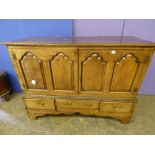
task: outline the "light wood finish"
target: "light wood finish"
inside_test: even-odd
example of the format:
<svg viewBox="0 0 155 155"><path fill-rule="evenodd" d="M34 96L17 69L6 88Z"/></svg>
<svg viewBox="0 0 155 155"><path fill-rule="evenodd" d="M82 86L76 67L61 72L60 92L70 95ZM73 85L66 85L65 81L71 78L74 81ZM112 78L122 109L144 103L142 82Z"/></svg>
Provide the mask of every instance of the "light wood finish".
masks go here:
<svg viewBox="0 0 155 155"><path fill-rule="evenodd" d="M44 38L40 37L41 38L33 38L21 41L4 43L8 46L10 56L14 65L16 71L24 94L23 101L27 110L29 117L33 119L39 116L48 115L71 114L78 113L84 115L90 115L111 117L119 120L123 123L128 123L134 110L136 102L136 96L148 67L154 51L155 44L144 40L132 37L86 37L70 38L48 37Z"/></svg>
<svg viewBox="0 0 155 155"><path fill-rule="evenodd" d="M55 90L74 90L74 77L73 79L74 74L73 61L66 56L65 55L64 53L58 53L53 59L50 63L51 68L53 76L53 85Z"/></svg>
<svg viewBox="0 0 155 155"><path fill-rule="evenodd" d="M85 100L74 100L76 99L72 100L62 100L58 99L60 100L56 100L56 104L55 104L57 109L59 110L60 107L60 109L62 108L81 109L99 109L99 101Z"/></svg>
<svg viewBox="0 0 155 155"><path fill-rule="evenodd" d="M26 88L27 92L31 94L31 92L38 94L42 94L47 95L55 94L59 93L60 94L66 93L67 94L73 94L77 92L78 74L77 76L78 71L77 66L78 68L77 62L78 64L77 58L78 60L77 49L75 48L45 48L47 47L41 48L37 48L39 47L34 48L30 47L31 48L24 47L26 48L16 48L11 50L11 54L13 58L15 61L14 63L17 68L18 72L20 72L21 80L21 82L24 88L24 91ZM37 83L36 84L32 84L32 80L33 80ZM46 90L51 90L51 92L50 92Z"/></svg>
<svg viewBox="0 0 155 155"><path fill-rule="evenodd" d="M80 75L79 82L81 87L80 90L83 91L103 91L103 86L105 71L106 63L103 59L99 54L100 53L91 52L87 53L80 51L79 54L79 67Z"/></svg>
<svg viewBox="0 0 155 155"><path fill-rule="evenodd" d="M48 111L48 109L53 110L55 110L54 100L44 99L45 100L39 99L31 99L23 98L23 101L26 107L30 109L45 109L43 110L47 109Z"/></svg>
<svg viewBox="0 0 155 155"><path fill-rule="evenodd" d="M143 46L152 47L152 45L154 46L152 42L148 41L138 38L130 36L123 36L125 37L117 36L99 36L95 37L34 37L22 40L20 40L13 42L5 42L1 44L12 45L18 45L16 46L23 45L21 46L25 45L34 46L34 45L41 46L59 46L57 47L64 46L82 46L86 47L97 46L103 46L103 45L107 47L116 46Z"/></svg>
<svg viewBox="0 0 155 155"><path fill-rule="evenodd" d="M102 111L109 112L130 112L132 110L133 104L134 103L119 102L121 103L117 102L103 102L105 101L101 102L100 106L100 110Z"/></svg>
<svg viewBox="0 0 155 155"><path fill-rule="evenodd" d="M24 75L28 90L29 89L46 89L46 85L45 80L43 76L44 75L42 63L37 57L28 52L29 53L24 53L26 54L22 56L21 60L19 60L20 64L21 64L21 68L23 72L23 76ZM36 83L34 86L32 83L33 78L36 82Z"/></svg>

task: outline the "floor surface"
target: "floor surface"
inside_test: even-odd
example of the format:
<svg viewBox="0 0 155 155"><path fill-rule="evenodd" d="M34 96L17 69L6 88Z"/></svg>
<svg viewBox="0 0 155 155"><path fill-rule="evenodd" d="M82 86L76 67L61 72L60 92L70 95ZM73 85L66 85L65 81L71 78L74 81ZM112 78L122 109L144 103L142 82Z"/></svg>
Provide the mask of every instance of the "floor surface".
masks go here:
<svg viewBox="0 0 155 155"><path fill-rule="evenodd" d="M121 124L119 121L112 119L97 117L89 117L77 115L71 116L49 116L41 117L36 120L29 120L25 110L24 106L21 102L21 94L14 94L9 102L5 102L4 100L0 99L0 134L3 135L50 135L48 134L55 135L132 135L150 135L155 134L155 96L138 96L138 103L135 111L131 120L130 124Z"/></svg>

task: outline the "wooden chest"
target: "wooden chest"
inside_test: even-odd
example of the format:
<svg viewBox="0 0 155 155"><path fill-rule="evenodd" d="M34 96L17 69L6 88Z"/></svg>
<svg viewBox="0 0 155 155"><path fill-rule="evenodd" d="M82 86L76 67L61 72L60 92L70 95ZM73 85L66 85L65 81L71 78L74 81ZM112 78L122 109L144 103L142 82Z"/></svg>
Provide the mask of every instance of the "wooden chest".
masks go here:
<svg viewBox="0 0 155 155"><path fill-rule="evenodd" d="M154 50L155 44L133 37L119 37L89 37L67 38L57 38L47 37L33 38L26 40L14 42L9 42L5 43L8 47L10 55L18 76L24 94L23 97L23 103L24 103L30 118L35 118L39 116L50 114L56 115L61 114L71 114L78 113L84 115L106 116L114 118L119 120L123 123L128 123L130 119L136 103L136 98L137 94L153 54Z"/></svg>

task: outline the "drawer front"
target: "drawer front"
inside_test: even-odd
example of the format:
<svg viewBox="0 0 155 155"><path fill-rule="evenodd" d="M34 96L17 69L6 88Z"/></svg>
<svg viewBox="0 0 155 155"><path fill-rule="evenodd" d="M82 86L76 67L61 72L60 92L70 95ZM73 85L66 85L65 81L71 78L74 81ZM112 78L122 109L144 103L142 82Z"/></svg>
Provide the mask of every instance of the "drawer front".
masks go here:
<svg viewBox="0 0 155 155"><path fill-rule="evenodd" d="M79 100L56 100L56 106L58 109L61 108L65 108L80 109L98 109L99 107L99 101L93 101Z"/></svg>
<svg viewBox="0 0 155 155"><path fill-rule="evenodd" d="M46 99L23 99L24 103L27 108L34 109L46 109L55 110L54 100Z"/></svg>
<svg viewBox="0 0 155 155"><path fill-rule="evenodd" d="M132 110L133 104L134 103L128 103L122 102L124 103L120 102L121 103L117 102L119 103L114 102L116 103L112 102L101 102L100 107L100 111L111 112L130 112Z"/></svg>

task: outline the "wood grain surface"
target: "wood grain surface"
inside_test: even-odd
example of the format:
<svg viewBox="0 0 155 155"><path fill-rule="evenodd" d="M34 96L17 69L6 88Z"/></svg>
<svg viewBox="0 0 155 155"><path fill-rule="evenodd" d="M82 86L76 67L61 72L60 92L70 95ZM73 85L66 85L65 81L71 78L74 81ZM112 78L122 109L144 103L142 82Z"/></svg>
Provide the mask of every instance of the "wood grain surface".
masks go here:
<svg viewBox="0 0 155 155"><path fill-rule="evenodd" d="M88 115L112 117L119 120L123 123L129 123L129 121L135 108L137 94L152 57L155 47L155 43L150 42L133 37L123 37L123 38L115 36L116 37L79 37L75 38L55 37L39 37L27 39L15 42L3 43L8 46L10 56L14 65L17 74L24 94L23 101L27 110L29 117L33 119L39 116L52 114L54 115L65 114L69 115L77 113L84 115Z"/></svg>

